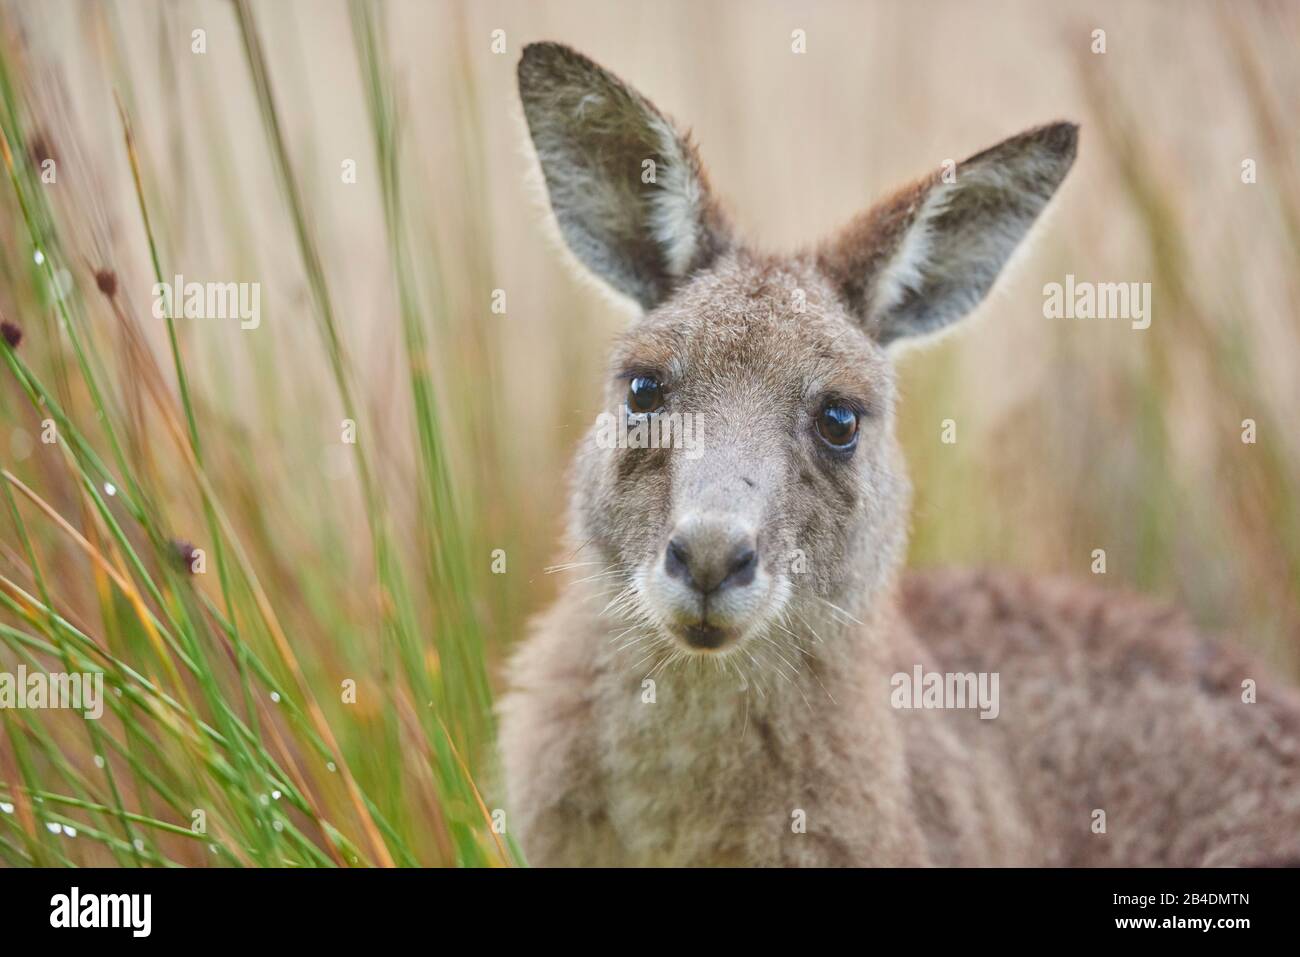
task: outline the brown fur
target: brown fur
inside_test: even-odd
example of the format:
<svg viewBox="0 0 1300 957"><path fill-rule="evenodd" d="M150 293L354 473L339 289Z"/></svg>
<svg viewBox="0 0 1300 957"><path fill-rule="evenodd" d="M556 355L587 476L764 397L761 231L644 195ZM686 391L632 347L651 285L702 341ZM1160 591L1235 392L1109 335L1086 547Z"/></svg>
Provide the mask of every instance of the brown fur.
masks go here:
<svg viewBox="0 0 1300 957"><path fill-rule="evenodd" d="M754 255L725 235L693 149L663 140L662 115L614 77L567 48L547 44L528 47L519 71L525 109L563 232L582 262L648 310L615 346L604 408L619 411L631 376L652 374L665 384L666 409L701 416L705 454L692 458L678 449L605 448L591 431L580 446L573 476L565 590L516 653L501 708L501 748L513 829L532 864L549 865L1243 864L1300 856L1300 694L1268 681L1259 667L1200 638L1180 617L1142 600L1062 582L968 572L902 578L909 488L894 430L895 385L887 343L944 327L978 303L1071 165L1075 128L1063 123L1027 132L960 164L956 185L929 176L868 213L816 253L777 258ZM759 559L753 581L701 597L665 573L665 547L676 535L751 534ZM896 710L889 676L918 666L938 672L997 672L1001 677L1000 713L985 721L973 710ZM812 424L829 397L860 410L857 448L848 456L829 453ZM644 148L680 163L657 195L634 180ZM726 626L727 645L707 653L686 646L682 629L696 618ZM594 129L582 121L585 84L609 108ZM1259 682L1259 703L1242 702L1241 682ZM1091 831L1096 809L1106 811L1106 833ZM652 223L645 210L673 209Z"/></svg>

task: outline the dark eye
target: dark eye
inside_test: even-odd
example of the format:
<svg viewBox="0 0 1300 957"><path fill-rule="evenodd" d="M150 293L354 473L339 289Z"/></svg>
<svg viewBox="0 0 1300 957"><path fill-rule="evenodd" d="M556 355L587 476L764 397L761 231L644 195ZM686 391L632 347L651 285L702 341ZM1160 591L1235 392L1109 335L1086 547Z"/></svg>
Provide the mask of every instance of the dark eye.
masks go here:
<svg viewBox="0 0 1300 957"><path fill-rule="evenodd" d="M827 443L836 448L845 448L852 443L857 433L858 425L858 417L855 411L843 405L830 404L824 407L818 416L817 423L818 432Z"/></svg>
<svg viewBox="0 0 1300 957"><path fill-rule="evenodd" d="M650 376L635 376L630 380L627 398L627 404L629 411L635 414L645 414L655 411L663 405L663 392L662 385L654 378Z"/></svg>

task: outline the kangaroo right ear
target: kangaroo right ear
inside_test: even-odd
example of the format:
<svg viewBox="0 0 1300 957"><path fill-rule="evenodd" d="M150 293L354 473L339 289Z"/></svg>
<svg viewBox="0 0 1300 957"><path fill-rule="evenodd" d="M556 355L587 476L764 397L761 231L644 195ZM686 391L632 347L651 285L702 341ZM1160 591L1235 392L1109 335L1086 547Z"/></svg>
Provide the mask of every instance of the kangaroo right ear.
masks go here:
<svg viewBox="0 0 1300 957"><path fill-rule="evenodd" d="M1067 174L1077 153L1077 127L1070 123L1055 123L1026 131L951 167L949 177L938 171L894 195L862 215L818 255L820 265L835 283L867 332L883 345L939 330L964 316L983 300L1005 264Z"/></svg>
<svg viewBox="0 0 1300 957"><path fill-rule="evenodd" d="M517 72L524 112L560 230L569 248L592 272L648 310L662 301L683 278L708 264L730 243L727 228L709 193L706 178L694 148L650 102L620 80L571 48L550 42L526 45Z"/></svg>

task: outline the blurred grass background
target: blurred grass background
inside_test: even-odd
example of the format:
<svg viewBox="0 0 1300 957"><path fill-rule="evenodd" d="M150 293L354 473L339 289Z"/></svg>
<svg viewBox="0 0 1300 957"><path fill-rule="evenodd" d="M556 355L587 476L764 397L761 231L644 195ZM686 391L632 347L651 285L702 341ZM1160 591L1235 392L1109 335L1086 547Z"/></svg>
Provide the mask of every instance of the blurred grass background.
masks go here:
<svg viewBox="0 0 1300 957"><path fill-rule="evenodd" d="M904 360L902 433L917 488L912 563L987 563L1084 576L1103 547L1107 580L1180 601L1200 623L1300 675L1300 380L1300 173L1297 166L1300 11L1294 4L784 3L108 2L0 2L0 123L8 153L0 196L0 315L22 339L0 351L0 668L105 669L110 707L101 723L54 711L0 711L0 861L10 864L498 864L519 862L508 833L497 833L490 700L502 655L554 589L546 573L563 517L567 457L596 412L606 345L628 317L566 270L544 225L513 81L523 43L561 39L615 70L692 130L742 236L767 249L814 243L894 185L1036 123L1063 117L1083 124L1080 158L1051 213L975 323ZM1069 273L1084 281L1153 283L1153 325L1044 319L1042 286ZM151 316L153 282L179 272L189 280L261 283L262 325ZM957 444L939 442L945 418L957 421ZM41 160L55 159L56 183L41 182ZM807 53L790 52L794 29L806 31ZM1090 53L1095 28L1106 30L1106 53ZM1257 443L1240 441L1245 418L1256 421ZM1257 183L1242 183L1243 160L1256 161ZM190 574L194 547L204 550L205 572ZM192 53L193 30L205 30L206 53Z"/></svg>

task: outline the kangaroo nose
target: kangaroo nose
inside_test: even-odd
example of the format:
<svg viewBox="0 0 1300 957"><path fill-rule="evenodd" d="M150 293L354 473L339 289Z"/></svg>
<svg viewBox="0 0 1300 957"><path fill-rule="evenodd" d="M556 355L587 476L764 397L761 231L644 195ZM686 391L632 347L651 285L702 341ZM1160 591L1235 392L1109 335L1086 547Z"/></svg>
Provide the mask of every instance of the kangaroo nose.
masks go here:
<svg viewBox="0 0 1300 957"><path fill-rule="evenodd" d="M742 587L754 581L757 564L756 541L753 532L736 523L702 519L689 519L677 526L669 540L665 554L665 570L669 576L680 579L703 595L731 587Z"/></svg>

